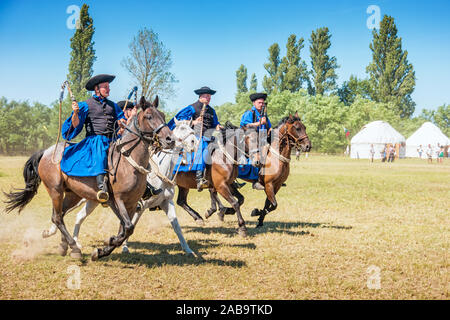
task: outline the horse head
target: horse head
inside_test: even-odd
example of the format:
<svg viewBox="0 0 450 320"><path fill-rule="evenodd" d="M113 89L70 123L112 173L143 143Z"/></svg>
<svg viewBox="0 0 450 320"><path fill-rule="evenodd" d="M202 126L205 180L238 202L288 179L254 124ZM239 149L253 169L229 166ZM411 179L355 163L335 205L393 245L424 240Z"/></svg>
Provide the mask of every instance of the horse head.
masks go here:
<svg viewBox="0 0 450 320"><path fill-rule="evenodd" d="M197 139L195 136L195 131L191 126L192 120L178 120L174 118L176 126L173 131L173 135L175 139L175 147L178 148L183 149L187 152L192 152L195 150L197 143Z"/></svg>
<svg viewBox="0 0 450 320"><path fill-rule="evenodd" d="M280 130L280 134L283 136L287 136L289 143L298 149L300 149L305 152L309 152L311 149L311 143L307 134L305 125L302 122L297 112L293 115L289 115L285 120L284 126Z"/></svg>
<svg viewBox="0 0 450 320"><path fill-rule="evenodd" d="M165 118L164 113L157 109L159 102L158 95L152 103L146 100L144 96L142 96L137 106L137 108L142 110L137 117L140 131L143 136L148 135L152 135L151 139L153 144L158 147L167 148L173 148L175 144L175 140L173 138L172 132L167 126L165 122Z"/></svg>

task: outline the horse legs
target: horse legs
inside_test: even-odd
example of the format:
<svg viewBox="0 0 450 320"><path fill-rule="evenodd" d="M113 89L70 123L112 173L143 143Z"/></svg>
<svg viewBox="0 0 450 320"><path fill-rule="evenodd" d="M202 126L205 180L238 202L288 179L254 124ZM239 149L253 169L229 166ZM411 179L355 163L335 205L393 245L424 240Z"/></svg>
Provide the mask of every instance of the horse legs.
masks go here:
<svg viewBox="0 0 450 320"><path fill-rule="evenodd" d="M112 236L109 240L109 244L103 248L95 248L90 258L94 261L102 257L110 255L113 250L117 247L121 245L129 236L131 236L134 230L134 225L133 225L129 216L128 211L125 205L121 199L115 199L112 196L108 201L109 205L118 218L123 229L120 229L117 236Z"/></svg>
<svg viewBox="0 0 450 320"><path fill-rule="evenodd" d="M76 218L76 222L74 228L73 237L77 244L77 246L81 249L82 247L79 241L78 242L78 237L81 225L87 217L87 216L91 214L98 205L98 203L94 201L87 201L85 205L78 213Z"/></svg>
<svg viewBox="0 0 450 320"><path fill-rule="evenodd" d="M65 215L62 213L66 212L82 199L76 195L72 193L67 193L63 200L63 192L53 191L51 194L53 205L53 210L52 221L58 228L62 234L62 240L59 253L65 255L67 251L67 245L71 247L72 251L70 255L74 258L81 259L81 251L78 247L74 239L72 238L65 225L63 217Z"/></svg>
<svg viewBox="0 0 450 320"><path fill-rule="evenodd" d="M174 231L178 237L181 246L184 252L185 252L190 255L194 255L194 253L190 248L187 243L184 237L180 226L177 219L175 207L173 200L167 200L160 204L160 208L165 212L171 224Z"/></svg>
<svg viewBox="0 0 450 320"><path fill-rule="evenodd" d="M177 200L177 204L180 206L192 216L197 223L197 224L201 225L205 224L202 218L199 214L199 213L192 209L187 203L187 196L189 192L189 189L178 186L179 191Z"/></svg>
<svg viewBox="0 0 450 320"><path fill-rule="evenodd" d="M224 182L222 182L220 186L216 188L219 193L229 202L235 211L237 215L238 223L239 229L238 227L238 232L242 237L246 237L247 235L247 229L245 225L245 222L241 214L239 201L234 198L232 192L229 185L228 185Z"/></svg>
<svg viewBox="0 0 450 320"><path fill-rule="evenodd" d="M131 223L135 226L141 217L146 208L146 206L139 211L135 212L133 216L131 218ZM122 253L129 253L128 242L128 238L123 242L122 249ZM123 228L121 224L119 228L119 233L121 233L123 232Z"/></svg>
<svg viewBox="0 0 450 320"><path fill-rule="evenodd" d="M258 228L263 226L263 222L265 217L269 212L274 211L277 207L277 203L275 195L279 188L279 187L275 189L271 183L267 183L265 186L265 190L267 197L265 203L264 209L259 211L260 215L259 213L258 223L256 227Z"/></svg>
<svg viewBox="0 0 450 320"><path fill-rule="evenodd" d="M45 230L42 232L42 236L43 238L47 238L52 236L55 235L58 229L56 225L52 223L51 227L49 229ZM81 204L87 200L83 199L80 201L75 205L71 208L69 208L66 212L62 212L64 216L72 211L77 207L81 205Z"/></svg>
<svg viewBox="0 0 450 320"><path fill-rule="evenodd" d="M207 210L206 215L205 213L205 218L208 219L211 215L217 211L216 200L214 196L214 193L217 194L217 191L216 191L211 188L209 190L210 194L211 206L211 208Z"/></svg>

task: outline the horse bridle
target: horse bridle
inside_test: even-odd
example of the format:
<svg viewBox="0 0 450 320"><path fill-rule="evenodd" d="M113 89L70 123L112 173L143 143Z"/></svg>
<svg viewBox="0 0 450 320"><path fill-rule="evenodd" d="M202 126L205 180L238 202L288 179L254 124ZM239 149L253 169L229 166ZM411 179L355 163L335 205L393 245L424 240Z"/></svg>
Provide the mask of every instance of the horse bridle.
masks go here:
<svg viewBox="0 0 450 320"><path fill-rule="evenodd" d="M284 139L284 138L286 135L289 141L291 137L293 140L293 145L295 148L299 148L301 147L300 143L305 139L309 137L307 135L306 133L297 138L298 137L296 137L286 129L286 133L280 138L280 141Z"/></svg>
<svg viewBox="0 0 450 320"><path fill-rule="evenodd" d="M139 143L141 140L148 144L148 145L152 145L156 150L162 148L161 144L159 140L158 134L167 124L163 122L158 127L151 131L144 131L140 129L138 121L137 116L133 119L132 125L132 126L125 125L124 129L138 137L137 142L131 147L127 151L122 152L125 156L129 156L133 150ZM133 141L132 139L131 141L127 142L122 145L120 147ZM131 127L133 126L136 130L136 131ZM146 136L150 135L150 137Z"/></svg>

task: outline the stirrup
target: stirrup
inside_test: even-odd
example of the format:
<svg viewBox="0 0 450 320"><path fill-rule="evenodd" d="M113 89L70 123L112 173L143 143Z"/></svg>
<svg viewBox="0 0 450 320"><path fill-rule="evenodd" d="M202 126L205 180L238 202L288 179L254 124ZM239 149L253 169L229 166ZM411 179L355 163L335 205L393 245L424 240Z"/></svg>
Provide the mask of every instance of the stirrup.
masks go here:
<svg viewBox="0 0 450 320"><path fill-rule="evenodd" d="M197 191L201 192L204 189L209 187L209 184L207 180L203 178L201 181L197 181Z"/></svg>
<svg viewBox="0 0 450 320"><path fill-rule="evenodd" d="M106 202L109 200L109 194L106 192L102 190L98 191L97 195L97 199L102 205L107 203Z"/></svg>

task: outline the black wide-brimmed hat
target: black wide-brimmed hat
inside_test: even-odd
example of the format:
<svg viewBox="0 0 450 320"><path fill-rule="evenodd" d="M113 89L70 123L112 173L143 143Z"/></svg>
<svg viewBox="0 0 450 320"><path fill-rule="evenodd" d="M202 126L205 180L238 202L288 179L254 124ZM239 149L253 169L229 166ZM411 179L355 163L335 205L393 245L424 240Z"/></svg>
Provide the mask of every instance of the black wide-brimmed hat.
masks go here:
<svg viewBox="0 0 450 320"><path fill-rule="evenodd" d="M194 90L195 94L199 95L206 94L214 95L216 92L216 91L211 89L208 87L204 86L204 87L199 88L201 89Z"/></svg>
<svg viewBox="0 0 450 320"><path fill-rule="evenodd" d="M119 108L123 110L124 106L125 106L126 100L122 100L124 101L119 101L117 104ZM128 101L126 108L127 109L133 109L135 105L134 104L132 101Z"/></svg>
<svg viewBox="0 0 450 320"><path fill-rule="evenodd" d="M99 74L89 79L85 86L86 90L90 91L94 91L95 86L101 83L107 82L110 83L115 79L115 76L113 75L103 74Z"/></svg>
<svg viewBox="0 0 450 320"><path fill-rule="evenodd" d="M265 93L255 93L250 95L250 100L253 102L258 99L262 98L262 99L266 100L267 96L267 94Z"/></svg>

